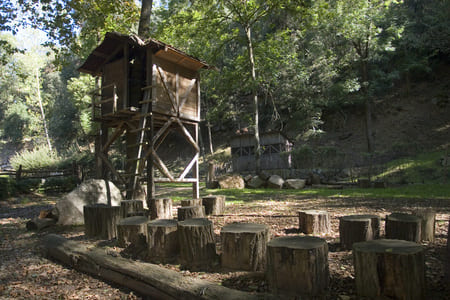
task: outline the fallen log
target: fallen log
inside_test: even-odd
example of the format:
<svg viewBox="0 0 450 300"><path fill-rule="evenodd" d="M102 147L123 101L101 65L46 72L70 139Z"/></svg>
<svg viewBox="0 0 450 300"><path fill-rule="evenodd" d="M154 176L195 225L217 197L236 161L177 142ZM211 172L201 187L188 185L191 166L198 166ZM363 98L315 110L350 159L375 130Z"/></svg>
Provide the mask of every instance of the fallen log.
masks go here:
<svg viewBox="0 0 450 300"><path fill-rule="evenodd" d="M184 276L176 271L166 269L153 264L135 261L106 254L106 250L99 248L93 248L81 243L68 240L61 236L53 234L45 235L43 239L44 250L46 255L72 267L77 270L97 276L101 278L131 289L145 296L157 299L222 299L226 300L239 299L277 299L271 295L254 294L235 290L228 288L203 280Z"/></svg>

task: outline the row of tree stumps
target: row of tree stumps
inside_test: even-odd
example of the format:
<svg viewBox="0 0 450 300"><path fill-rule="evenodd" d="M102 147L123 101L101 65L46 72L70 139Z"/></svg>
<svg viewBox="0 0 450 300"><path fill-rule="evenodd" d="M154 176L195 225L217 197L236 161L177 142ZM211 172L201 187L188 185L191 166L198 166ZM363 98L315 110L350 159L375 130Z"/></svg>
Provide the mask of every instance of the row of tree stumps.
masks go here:
<svg viewBox="0 0 450 300"><path fill-rule="evenodd" d="M380 217L376 215L356 215L344 216L339 219L339 228L341 248L345 250L352 250L355 273L355 279L358 296L372 299L381 297L397 299L425 299L425 264L424 247L418 243L422 241L432 242L434 238L435 226L435 212L428 210L417 210L414 214L394 213L386 216L385 225L385 239L380 239ZM299 212L299 228L301 232L308 234L324 234L329 233L329 220L328 213L324 211L309 210ZM318 279L318 286L325 286Z"/></svg>

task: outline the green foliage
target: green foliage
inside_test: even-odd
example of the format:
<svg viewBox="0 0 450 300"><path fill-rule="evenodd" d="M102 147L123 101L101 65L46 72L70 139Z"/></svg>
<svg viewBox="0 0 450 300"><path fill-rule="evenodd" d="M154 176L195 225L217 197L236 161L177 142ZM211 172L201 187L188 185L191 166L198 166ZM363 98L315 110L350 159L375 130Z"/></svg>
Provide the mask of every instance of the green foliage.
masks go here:
<svg viewBox="0 0 450 300"><path fill-rule="evenodd" d="M3 137L15 143L20 143L23 138L25 130L30 121L30 117L27 110L27 106L23 103L14 103L9 106L6 112L6 116L2 122L3 132Z"/></svg>
<svg viewBox="0 0 450 300"><path fill-rule="evenodd" d="M17 153L10 159L10 163L14 169L18 170L21 165L24 170L30 170L49 169L57 167L61 164L62 158L58 156L56 152L52 151L46 146L42 146L31 150L24 150L19 153Z"/></svg>
<svg viewBox="0 0 450 300"><path fill-rule="evenodd" d="M4 200L10 197L15 195L17 191L16 186L15 180L8 176L0 176L0 200Z"/></svg>

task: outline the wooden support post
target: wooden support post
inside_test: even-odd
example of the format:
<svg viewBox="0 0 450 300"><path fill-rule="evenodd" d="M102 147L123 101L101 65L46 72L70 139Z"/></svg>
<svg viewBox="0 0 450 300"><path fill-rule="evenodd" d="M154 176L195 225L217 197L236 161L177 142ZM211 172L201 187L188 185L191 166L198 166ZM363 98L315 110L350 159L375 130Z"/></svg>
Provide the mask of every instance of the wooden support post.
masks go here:
<svg viewBox="0 0 450 300"><path fill-rule="evenodd" d="M196 180L197 181L193 183L193 198L196 199L200 197L199 188L199 170L198 157L199 153L198 142L198 124L197 122L194 126L194 136L195 142L197 146L197 157L194 164L193 169L193 176ZM197 104L200 105L200 103Z"/></svg>
<svg viewBox="0 0 450 300"><path fill-rule="evenodd" d="M412 242L401 240L397 240L382 239L357 243L353 244L353 257L355 272L355 279L358 296L373 299L406 299L417 300L425 299L425 263L424 248L420 245Z"/></svg>
<svg viewBox="0 0 450 300"><path fill-rule="evenodd" d="M326 240L318 237L306 236L285 236L273 239L267 244L267 268L266 273L269 286L274 293L279 294L283 294L300 296L310 297L317 300L324 293L328 286L329 280L328 247Z"/></svg>
<svg viewBox="0 0 450 300"><path fill-rule="evenodd" d="M236 270L257 271L261 271L265 269L266 259L266 246L270 238L270 233L268 225L245 223L232 223L224 226L221 231L222 250L221 261L222 267Z"/></svg>

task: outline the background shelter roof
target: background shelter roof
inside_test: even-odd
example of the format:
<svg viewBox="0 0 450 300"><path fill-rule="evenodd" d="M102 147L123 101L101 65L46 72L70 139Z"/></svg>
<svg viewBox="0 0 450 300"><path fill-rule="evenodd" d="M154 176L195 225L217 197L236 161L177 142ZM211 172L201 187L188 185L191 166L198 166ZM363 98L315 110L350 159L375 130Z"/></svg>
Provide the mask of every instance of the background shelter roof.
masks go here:
<svg viewBox="0 0 450 300"><path fill-rule="evenodd" d="M192 70L197 71L202 68L210 69L212 67L200 60L172 46L151 38L145 41L141 40L137 35L126 35L115 32L108 32L100 45L93 50L81 67L79 67L78 71L96 76L101 76L101 66L110 61L121 52L124 43L127 43L135 47L150 48L154 55Z"/></svg>

